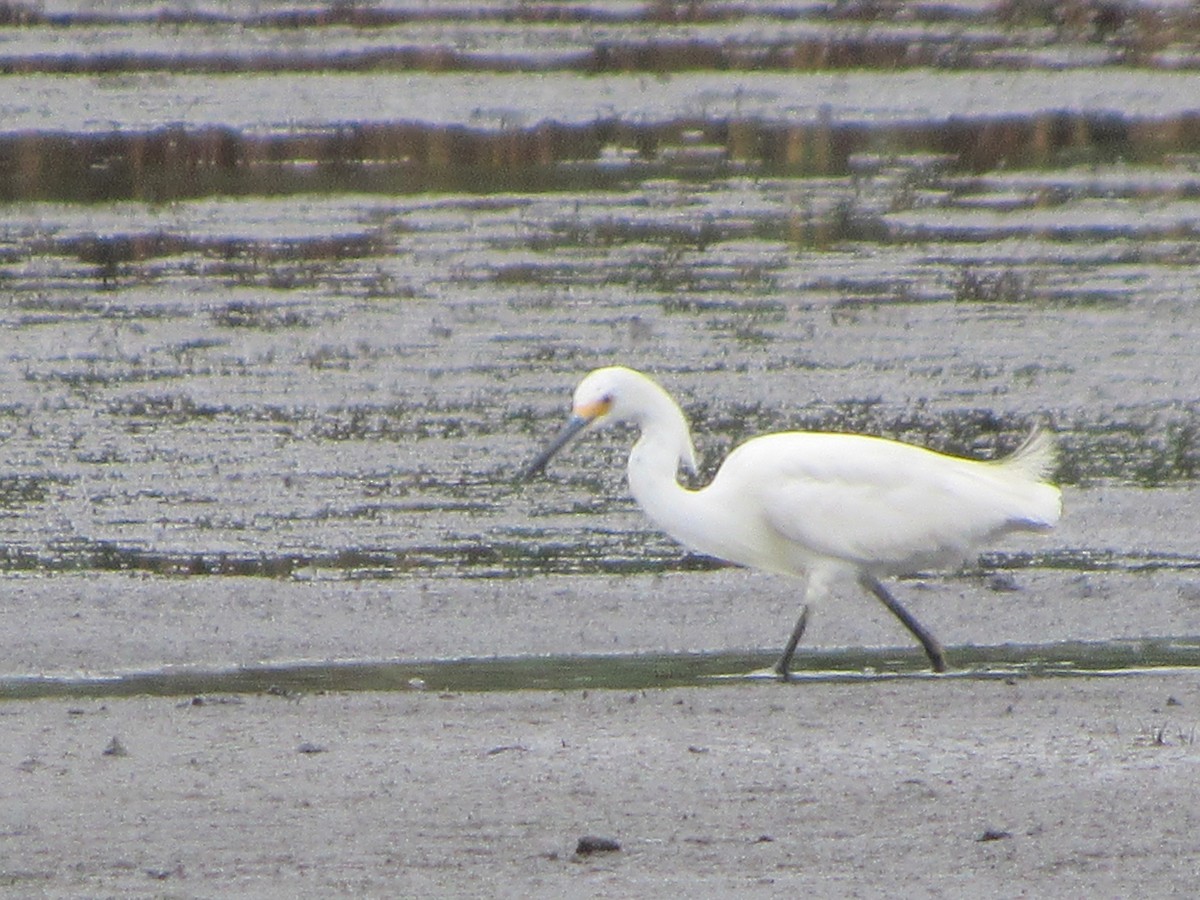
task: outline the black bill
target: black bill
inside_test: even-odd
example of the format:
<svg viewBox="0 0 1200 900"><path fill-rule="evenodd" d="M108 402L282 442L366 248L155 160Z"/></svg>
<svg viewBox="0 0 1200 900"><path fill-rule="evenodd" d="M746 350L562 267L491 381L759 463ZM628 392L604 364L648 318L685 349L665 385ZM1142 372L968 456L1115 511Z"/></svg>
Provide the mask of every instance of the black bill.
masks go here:
<svg viewBox="0 0 1200 900"><path fill-rule="evenodd" d="M579 415L572 415L566 424L539 456L526 468L522 475L522 480L528 480L542 472L553 456L575 436L589 424L591 420Z"/></svg>

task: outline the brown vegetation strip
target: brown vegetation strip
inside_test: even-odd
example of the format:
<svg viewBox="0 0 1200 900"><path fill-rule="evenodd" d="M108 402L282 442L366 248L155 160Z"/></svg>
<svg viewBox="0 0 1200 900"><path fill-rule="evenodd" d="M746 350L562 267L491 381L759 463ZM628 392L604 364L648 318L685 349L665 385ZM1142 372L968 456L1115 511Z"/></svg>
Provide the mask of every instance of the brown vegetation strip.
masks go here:
<svg viewBox="0 0 1200 900"><path fill-rule="evenodd" d="M334 51L228 52L98 52L59 54L0 54L0 75L33 74L111 74L149 72L185 74L230 74L300 72L427 72L529 73L563 71L591 74L767 71L806 72L855 70L882 71L913 69L1016 71L1071 68L1058 53L1045 54L1049 45L1025 35L1013 37L950 35L852 37L824 35L777 41L710 40L694 39L633 42L602 41L583 49L569 47L538 54L477 50L461 51L445 45L384 47ZM1088 67L1136 65L1140 68L1190 72L1200 68L1200 53L1193 47L1154 46L1144 49L1121 42L1082 57Z"/></svg>
<svg viewBox="0 0 1200 900"><path fill-rule="evenodd" d="M1192 5L1164 3L1121 3L1108 0L1003 0L994 4L866 2L806 4L739 2L680 2L668 0L640 3L434 3L393 6L333 1L324 6L301 5L263 12L251 4L243 16L227 5L222 12L197 9L185 3L156 5L137 12L80 9L69 12L46 12L40 3L17 0L0 0L0 26L51 25L61 27L148 23L183 25L235 24L244 27L285 29L340 26L378 28L425 23L698 25L760 20L765 23L804 21L853 24L894 23L956 27L993 24L1007 27L1054 28L1059 37L1100 41L1124 31L1139 34L1164 34L1196 29L1200 14Z"/></svg>
<svg viewBox="0 0 1200 900"><path fill-rule="evenodd" d="M615 169L626 179L672 167L709 171L727 165L793 175L846 175L856 154L934 154L948 158L951 171L971 172L1059 165L1065 161L1161 161L1165 155L1188 151L1200 142L1200 112L1164 119L1139 119L1113 114L1057 112L1029 117L1018 116L885 125L823 121L795 124L748 120L680 119L657 123L632 123L613 118L577 125L548 122L531 127L495 130L407 122L332 126L326 129L262 135L225 127L170 127L146 131L87 134L40 132L0 135L0 201L47 199L94 201L128 198L155 200L225 194L282 194L300 190L421 190L469 182L474 190L514 190L535 174L542 190L559 178L615 168L605 151L628 149L632 158ZM707 155L694 155L697 146L706 148Z"/></svg>
<svg viewBox="0 0 1200 900"><path fill-rule="evenodd" d="M47 26L66 33L104 27L201 27L284 32L339 27L367 32L394 29L400 41L395 46L331 51L231 52L104 51L100 44L82 52L51 54L0 50L0 74L166 71L210 74L291 71L427 71L530 72L556 70L602 73L620 72L873 70L924 67L963 69L1018 69L1110 65L1194 69L1199 67L1200 8L1087 2L1050 4L1013 0L975 9L959 4L840 3L817 6L740 3L551 4L488 5L436 4L400 8L336 2L322 8L300 8L246 13L168 7L138 12L111 10L47 13L36 4L0 1L0 28ZM696 26L696 36L665 39L602 39L587 47L586 32L561 37L561 51L531 55L501 50L458 50L451 40L435 46L404 45L404 26L441 23L465 29L479 48L503 39L487 30L525 25L598 26ZM762 38L713 38L702 35L703 27L744 22L761 23ZM810 23L815 34L773 40L771 25ZM1061 51L1074 48L1076 63ZM900 25L905 33L886 31Z"/></svg>
<svg viewBox="0 0 1200 900"><path fill-rule="evenodd" d="M689 40L660 40L624 43L600 42L589 49L570 49L533 56L505 52L462 51L446 46L402 46L329 52L209 53L126 52L49 55L39 54L0 56L0 74L111 74L155 71L176 73L225 74L328 71L335 72L380 72L389 71L517 73L568 71L595 74L642 72L662 73L696 71L816 71L862 69L878 71L914 68L1021 70L1046 67L1027 51L995 38L873 36L867 38L822 36L783 41L762 42ZM1175 61L1175 69L1194 68L1200 60ZM1109 61L1119 63L1124 58L1114 50Z"/></svg>
<svg viewBox="0 0 1200 900"><path fill-rule="evenodd" d="M1019 0L998 4L988 16L959 4L838 3L821 6L724 2L674 2L670 0L642 3L479 3L434 3L393 8L335 0L324 7L300 6L242 15L166 5L141 12L91 11L78 10L68 13L48 13L35 2L0 2L0 25L53 25L59 27L141 23L182 24L238 24L246 27L299 28L338 26L377 28L419 23L638 24L706 24L735 22L753 18L774 21L886 22L900 20L911 22L966 23L992 18L1011 24L1030 19L1043 23L1048 18L1063 19L1065 14L1056 10L1056 4L1030 4ZM1115 15L1123 22L1131 13L1114 5Z"/></svg>

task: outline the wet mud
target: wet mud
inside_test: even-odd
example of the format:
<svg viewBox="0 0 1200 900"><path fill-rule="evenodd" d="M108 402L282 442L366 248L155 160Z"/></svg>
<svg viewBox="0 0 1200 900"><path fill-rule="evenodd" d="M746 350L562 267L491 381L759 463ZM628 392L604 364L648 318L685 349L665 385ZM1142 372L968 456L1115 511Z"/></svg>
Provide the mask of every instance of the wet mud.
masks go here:
<svg viewBox="0 0 1200 900"><path fill-rule="evenodd" d="M971 571L921 579L919 591L971 597L929 607L962 627L954 642L985 647L1029 640L1021 609L1033 577L1064 623L1046 641L1194 638L1200 632L1191 492L1200 466L1195 328L1200 112L1192 99L1194 13L1184 8L1055 11L1023 5L821 8L714 6L451 8L386 4L252 13L229 4L161 9L125 4L4 4L0 156L4 479L0 479L0 565L11 586L8 676L325 659L408 660L596 651L600 637L573 632L577 604L600 584L617 650L631 653L767 651L793 616L794 588L777 584L737 635L711 625L747 599L719 601L726 584L753 584L662 539L628 502L620 471L627 435L596 437L556 462L547 479L523 486L514 478L563 413L572 383L588 368L616 361L655 371L692 417L707 475L734 444L762 430L801 428L872 432L984 458L1006 451L1039 419L1060 432L1067 518L1055 534L988 551ZM184 584L194 608L159 652L88 638L45 643L84 618L168 605ZM446 639L385 641L354 620L363 590L400 619L438 593ZM640 625L663 578L712 605L672 639ZM868 608L854 600L822 611L815 646L893 645L888 629L856 631ZM496 607L531 592L547 597L546 636L522 643L495 622ZM302 622L314 586L328 605L321 627L256 644L254 619ZM1005 619L946 610L998 592L1011 584ZM256 610L256 593L284 606Z"/></svg>
<svg viewBox="0 0 1200 900"><path fill-rule="evenodd" d="M286 3L0 0L0 892L17 896L614 896L1135 896L1194 888L1200 641L1200 317L1200 20L1193 5L1173 3ZM613 362L649 370L678 398L695 428L703 482L736 443L765 430L804 428L874 433L986 459L1011 451L1037 421L1059 433L1065 518L1055 531L993 545L961 571L899 579L895 593L945 643L951 672L939 677L879 604L848 588L816 611L787 686L765 677L797 615L798 585L692 555L657 533L629 500L622 470L631 435L617 430L580 441L532 483L516 477L559 426L580 375Z"/></svg>

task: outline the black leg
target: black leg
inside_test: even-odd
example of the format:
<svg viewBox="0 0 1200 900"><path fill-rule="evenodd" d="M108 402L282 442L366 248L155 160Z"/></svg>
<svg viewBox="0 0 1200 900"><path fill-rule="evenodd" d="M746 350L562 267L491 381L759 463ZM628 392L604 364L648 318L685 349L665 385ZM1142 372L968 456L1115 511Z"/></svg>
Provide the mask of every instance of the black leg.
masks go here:
<svg viewBox="0 0 1200 900"><path fill-rule="evenodd" d="M882 583L869 574L863 573L859 577L860 583L880 600L901 622L922 645L934 671L940 673L945 672L947 667L943 650L937 639L922 626L891 594Z"/></svg>
<svg viewBox="0 0 1200 900"><path fill-rule="evenodd" d="M784 682L789 681L790 664L796 648L806 629L809 612L809 607L804 605L798 620L780 658L773 669Z"/></svg>

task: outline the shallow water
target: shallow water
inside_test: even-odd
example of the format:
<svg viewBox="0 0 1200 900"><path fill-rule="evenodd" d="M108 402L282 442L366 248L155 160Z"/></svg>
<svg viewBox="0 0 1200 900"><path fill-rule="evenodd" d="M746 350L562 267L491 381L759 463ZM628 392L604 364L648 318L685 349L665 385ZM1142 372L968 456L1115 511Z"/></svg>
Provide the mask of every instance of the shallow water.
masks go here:
<svg viewBox="0 0 1200 900"><path fill-rule="evenodd" d="M691 416L707 474L734 443L762 430L797 427L879 433L975 456L1004 452L1040 417L1062 434L1066 519L1055 533L988 549L978 569L900 584L925 622L969 661L972 646L1180 639L1172 665L1200 663L1200 556L1194 488L1200 468L1197 331L1200 116L1185 11L1163 8L1177 42L1140 17L1115 29L999 20L950 4L943 19L842 21L809 6L756 8L698 21L619 21L604 5L582 9L583 22L514 22L500 9L469 17L450 7L380 5L377 19L249 20L236 4L141 15L137 6L54 3L0 25L0 437L0 543L5 675L61 677L198 667L591 655L770 653L795 618L795 586L713 566L659 536L628 501L620 469L628 435L594 437L555 461L547 479L520 486L514 476L557 426L575 380L589 368L616 361L654 371ZM871 605L854 599L822 608L812 639L816 649L908 646ZM882 54L899 39L915 51L875 68L797 62L797 46L843 48L850 37ZM410 48L474 48L454 65ZM621 64L597 71L597 47ZM759 63L731 65L734 47Z"/></svg>
<svg viewBox="0 0 1200 900"><path fill-rule="evenodd" d="M313 663L284 662L227 669L178 668L103 676L17 677L0 680L0 691L5 697L26 699L62 696L120 697L134 695L193 696L199 704L224 694L269 693L289 698L316 691L388 691L639 690L687 686L705 686L747 680L780 681L772 668L776 657L763 653L703 653L497 657L386 663L360 661ZM975 679L1131 675L1194 669L1200 648L1195 641L1155 640L973 648L958 653L953 673L931 674L920 651L872 650L839 650L804 653L803 668L789 674L789 681L803 684L882 681L900 678Z"/></svg>

